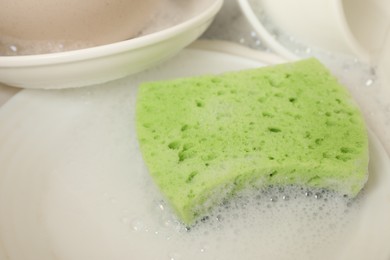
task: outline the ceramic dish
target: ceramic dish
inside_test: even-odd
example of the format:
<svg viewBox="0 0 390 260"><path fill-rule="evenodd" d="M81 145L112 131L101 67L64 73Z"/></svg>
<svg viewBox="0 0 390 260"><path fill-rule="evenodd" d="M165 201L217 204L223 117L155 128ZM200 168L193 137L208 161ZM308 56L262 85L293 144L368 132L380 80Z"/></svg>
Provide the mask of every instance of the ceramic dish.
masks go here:
<svg viewBox="0 0 390 260"><path fill-rule="evenodd" d="M90 48L66 52L40 55L18 56L0 56L0 82L13 86L29 88L55 89L86 86L101 83L120 78L149 68L171 57L202 34L210 24L222 5L223 0L202 0L193 4L183 5L189 8L183 10L183 15L190 18L181 23L159 31L140 37L121 42Z"/></svg>
<svg viewBox="0 0 390 260"><path fill-rule="evenodd" d="M241 236L231 241L230 247L218 248L215 243L225 243L222 228L201 231L198 236L178 230L178 226L167 214L166 206L161 201L158 193L151 184L138 150L134 127L134 110L137 88L140 82L222 72L263 66L262 57L269 63L281 61L268 54L257 53L250 59L231 54L208 50L203 42L201 49L185 49L174 58L161 66L136 75L93 87L53 91L35 90L23 90L7 102L0 110L0 259L14 260L25 259L37 259L41 260L61 258L65 260L96 259L239 259L241 252L254 252L266 259L274 259L270 255L280 253L278 259L291 259L288 241L293 244L296 240L285 239L294 228L283 214L282 222L283 236L276 236L271 233L278 226L271 226L266 230L256 233L271 244L262 244L255 240L251 244L239 243ZM338 251L327 251L324 255L312 259L353 259L357 255L362 259L385 259L389 254L388 242L390 238L390 208L388 204L390 193L389 159L374 135L370 135L370 180L356 220L352 224L348 238L337 244ZM315 237L308 237L307 243L297 251L305 255ZM209 49L230 50L230 45L214 46ZM252 50L244 50L244 56L251 56ZM239 232L227 226L226 232ZM305 228L298 228L299 234L305 234ZM306 221L317 223L311 215ZM214 240L208 241L215 233L219 234ZM266 248L272 248L269 252L261 252ZM303 223L300 218L294 224Z"/></svg>
<svg viewBox="0 0 390 260"><path fill-rule="evenodd" d="M281 42L280 33L286 34L307 46L314 47L335 53L342 54L357 58L364 62L369 63L375 61L378 52L383 46L384 40L390 25L390 6L388 2L384 0L362 1L335 0L314 2L310 1L302 1L286 2L263 0L239 0L240 6L255 30L259 32L271 43L271 39L272 35L279 34L277 37ZM274 46L278 50L280 46ZM365 16L365 20L360 18ZM252 14L255 13L257 17Z"/></svg>
<svg viewBox="0 0 390 260"><path fill-rule="evenodd" d="M290 50L281 44L276 38L264 25L259 19L258 15L252 7L250 1L244 0L238 0L239 5L252 27L261 38L264 42L266 46L267 46L276 53L285 58L289 60L296 60L300 58Z"/></svg>
<svg viewBox="0 0 390 260"><path fill-rule="evenodd" d="M315 48L317 52L332 53L342 56L359 59L363 62L376 65L381 51L386 45L386 36L390 28L390 6L388 2L382 0L368 1L344 1L340 0L322 1L317 3L304 1L298 1L293 3L263 0L238 0L239 6L252 27L268 47L285 58L292 59L306 54L305 50ZM363 15L367 19L360 19Z"/></svg>

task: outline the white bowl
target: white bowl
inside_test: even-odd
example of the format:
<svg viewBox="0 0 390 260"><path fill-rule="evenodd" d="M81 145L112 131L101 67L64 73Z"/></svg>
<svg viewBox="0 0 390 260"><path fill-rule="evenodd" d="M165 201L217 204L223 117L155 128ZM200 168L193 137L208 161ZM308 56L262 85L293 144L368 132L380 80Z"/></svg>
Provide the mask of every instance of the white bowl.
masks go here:
<svg viewBox="0 0 390 260"><path fill-rule="evenodd" d="M0 54L5 55L11 55L40 54L73 50L107 44L140 36L140 32L151 24L154 18L162 9L161 5L170 0L89 0L80 1L76 0L42 0L38 1L24 0L2 0L0 11Z"/></svg>
<svg viewBox="0 0 390 260"><path fill-rule="evenodd" d="M276 39L271 31L259 19L259 7L274 25L284 33L293 37L298 41L306 46L317 47L327 51L357 57L362 61L370 63L374 62L377 54L382 46L386 33L390 25L390 7L389 2L382 0L367 1L363 0L356 1L346 0L307 0L287 1L279 0L275 1L267 0L239 0L239 3L248 20L254 29L261 37L268 46L276 52L286 57L294 59L295 57L293 51L288 49Z"/></svg>
<svg viewBox="0 0 390 260"><path fill-rule="evenodd" d="M216 14L222 6L223 0L203 0L185 4L187 15L189 19L181 23L148 35L116 43L72 51L48 54L20 56L0 56L0 82L13 86L25 88L57 89L86 86L105 82L124 77L128 75L142 71L170 58L201 35L208 27Z"/></svg>

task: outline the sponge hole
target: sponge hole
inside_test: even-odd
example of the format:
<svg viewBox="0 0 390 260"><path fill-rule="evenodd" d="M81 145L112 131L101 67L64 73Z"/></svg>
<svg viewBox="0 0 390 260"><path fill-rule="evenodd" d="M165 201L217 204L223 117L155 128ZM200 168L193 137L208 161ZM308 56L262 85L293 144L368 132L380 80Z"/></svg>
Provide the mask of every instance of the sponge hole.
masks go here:
<svg viewBox="0 0 390 260"><path fill-rule="evenodd" d="M264 117L273 118L274 117L272 113L266 112L262 112L262 116Z"/></svg>
<svg viewBox="0 0 390 260"><path fill-rule="evenodd" d="M197 171L192 171L194 172L191 172L188 176L186 180L186 183L191 183L192 182L194 178L198 173Z"/></svg>
<svg viewBox="0 0 390 260"><path fill-rule="evenodd" d="M347 154L348 153L354 153L354 149L347 147L341 147L340 149L341 153Z"/></svg>
<svg viewBox="0 0 390 260"><path fill-rule="evenodd" d="M187 125L183 125L181 128L182 133L183 132L189 129L189 125L185 124Z"/></svg>
<svg viewBox="0 0 390 260"><path fill-rule="evenodd" d="M204 102L200 100L197 100L196 102L196 106L199 107L199 108L204 107Z"/></svg>
<svg viewBox="0 0 390 260"><path fill-rule="evenodd" d="M282 131L280 128L274 127L268 127L268 131L274 133L278 133Z"/></svg>
<svg viewBox="0 0 390 260"><path fill-rule="evenodd" d="M180 142L178 141L174 141L168 144L168 148L174 150L179 148L180 146Z"/></svg>
<svg viewBox="0 0 390 260"><path fill-rule="evenodd" d="M184 151L180 151L178 154L179 160L179 162L182 162L186 160L187 159L194 157L195 153L195 152L187 150L182 150Z"/></svg>
<svg viewBox="0 0 390 260"><path fill-rule="evenodd" d="M290 97L289 100L289 102L294 103L298 100L294 97Z"/></svg>

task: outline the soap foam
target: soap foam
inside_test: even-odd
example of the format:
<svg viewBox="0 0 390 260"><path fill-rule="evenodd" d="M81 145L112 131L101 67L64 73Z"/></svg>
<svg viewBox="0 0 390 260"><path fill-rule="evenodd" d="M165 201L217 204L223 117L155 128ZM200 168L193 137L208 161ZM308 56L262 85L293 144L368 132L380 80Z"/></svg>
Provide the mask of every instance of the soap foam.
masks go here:
<svg viewBox="0 0 390 260"><path fill-rule="evenodd" d="M187 227L181 224L162 201L157 207L157 215L161 224L158 233L165 235L168 241L177 245L175 252L185 259L196 259L200 257L204 259L335 259L349 239L351 229L359 208L359 199L353 201L348 198L323 190L308 190L293 186L285 188L273 187L259 191L244 192L234 199L218 207L209 215L205 217L193 226ZM151 236L149 241L154 241Z"/></svg>

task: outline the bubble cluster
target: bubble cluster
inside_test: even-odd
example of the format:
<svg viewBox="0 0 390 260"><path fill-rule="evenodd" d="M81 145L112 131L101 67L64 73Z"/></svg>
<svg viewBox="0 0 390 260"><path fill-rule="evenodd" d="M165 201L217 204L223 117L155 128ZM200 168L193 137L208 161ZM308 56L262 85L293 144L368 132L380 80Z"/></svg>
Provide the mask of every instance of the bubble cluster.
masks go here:
<svg viewBox="0 0 390 260"><path fill-rule="evenodd" d="M0 36L0 56L8 56L29 55L36 54L51 53L81 49L91 47L95 45L91 42L71 41L67 40L61 41L47 41L27 40L15 39L11 37L4 36Z"/></svg>
<svg viewBox="0 0 390 260"><path fill-rule="evenodd" d="M360 196L354 199L321 189L309 189L292 185L285 187L273 186L259 190L254 189L240 192L235 199L226 201L219 206L192 226L186 227L178 221L171 221L176 218L171 209L164 207L164 214L162 223L171 223L162 227L160 234L169 234L169 241L177 243L176 252L186 259L195 259L199 257L205 259L331 259L341 252L342 247L351 235L349 232L353 224L359 208Z"/></svg>

